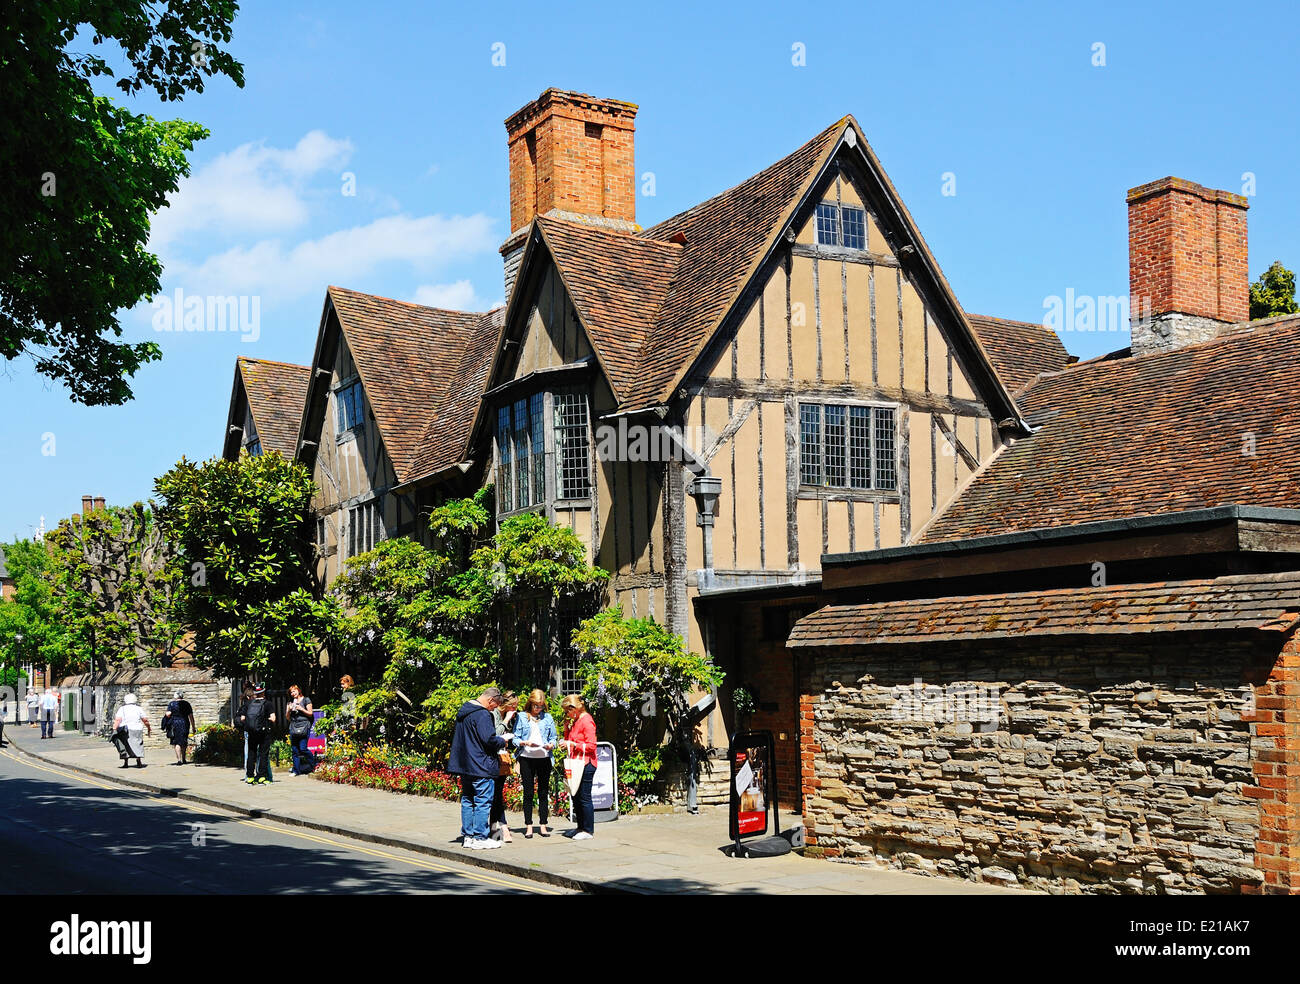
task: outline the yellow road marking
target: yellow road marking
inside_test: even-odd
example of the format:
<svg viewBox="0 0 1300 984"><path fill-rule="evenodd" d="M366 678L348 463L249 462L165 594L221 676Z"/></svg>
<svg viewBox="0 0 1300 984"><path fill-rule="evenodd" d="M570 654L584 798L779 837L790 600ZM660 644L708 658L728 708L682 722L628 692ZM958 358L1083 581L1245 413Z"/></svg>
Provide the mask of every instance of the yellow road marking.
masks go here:
<svg viewBox="0 0 1300 984"><path fill-rule="evenodd" d="M386 860L395 861L419 868L453 874L483 883L541 894L562 895L562 890L542 885L534 885L519 881L511 881L454 867L449 864L404 857L393 853L341 842L279 825L269 825L254 819L241 817L237 815L212 813L209 808L193 805L179 799L158 797L144 792L127 789L159 804L181 806L188 810L217 819L229 820L265 831L310 841L341 850L359 853ZM0 755L20 764L43 772L108 790L123 790L121 786L106 784L76 773L54 768L18 757L7 751L0 751Z"/></svg>

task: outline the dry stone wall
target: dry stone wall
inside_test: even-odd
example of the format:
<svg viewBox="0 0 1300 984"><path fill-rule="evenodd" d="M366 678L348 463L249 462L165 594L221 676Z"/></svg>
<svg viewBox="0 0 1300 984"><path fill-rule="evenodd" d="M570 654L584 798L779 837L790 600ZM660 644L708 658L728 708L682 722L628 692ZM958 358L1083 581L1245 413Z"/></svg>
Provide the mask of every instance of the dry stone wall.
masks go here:
<svg viewBox="0 0 1300 984"><path fill-rule="evenodd" d="M823 652L814 659L801 707L805 787L805 820L813 853L962 878L1073 893L1202 893L1258 890L1265 876L1255 862L1262 807L1254 796L1252 767L1262 742L1252 731L1254 684L1267 679L1281 641L1267 645L1209 635L1171 644L1133 636L1117 639L858 648L853 654Z"/></svg>

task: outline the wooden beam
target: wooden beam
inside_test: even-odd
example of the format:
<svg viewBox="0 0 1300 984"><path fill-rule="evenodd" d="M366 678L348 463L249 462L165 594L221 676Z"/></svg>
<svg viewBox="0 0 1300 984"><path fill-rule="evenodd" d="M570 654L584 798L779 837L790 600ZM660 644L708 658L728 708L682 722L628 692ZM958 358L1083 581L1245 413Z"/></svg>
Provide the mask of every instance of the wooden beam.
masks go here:
<svg viewBox="0 0 1300 984"><path fill-rule="evenodd" d="M1204 529L1171 534L1167 533L1111 537L1066 544L1032 544L992 551L894 558L883 562L824 566L822 576L823 588L828 591L907 581L937 580L1076 565L1087 567L1096 562L1100 563L1229 552L1237 550L1236 522L1228 521Z"/></svg>

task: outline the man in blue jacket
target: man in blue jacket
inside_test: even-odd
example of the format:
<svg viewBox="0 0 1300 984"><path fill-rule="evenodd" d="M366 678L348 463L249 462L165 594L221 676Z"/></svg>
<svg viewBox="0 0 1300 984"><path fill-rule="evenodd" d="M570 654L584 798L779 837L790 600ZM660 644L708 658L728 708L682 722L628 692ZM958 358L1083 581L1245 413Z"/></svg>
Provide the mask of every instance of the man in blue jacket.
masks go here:
<svg viewBox="0 0 1300 984"><path fill-rule="evenodd" d="M501 842L489 838L489 819L495 778L499 773L499 752L508 747L513 735L496 735L491 712L503 703L500 689L489 687L476 700L466 702L458 712L447 772L461 777L462 843L465 849L492 849L501 847Z"/></svg>

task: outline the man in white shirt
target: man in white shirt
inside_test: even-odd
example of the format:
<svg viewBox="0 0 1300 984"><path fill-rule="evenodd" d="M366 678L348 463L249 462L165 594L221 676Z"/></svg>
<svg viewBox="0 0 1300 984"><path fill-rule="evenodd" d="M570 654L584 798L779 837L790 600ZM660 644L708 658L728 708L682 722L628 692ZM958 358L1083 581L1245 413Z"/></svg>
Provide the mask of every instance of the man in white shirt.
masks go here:
<svg viewBox="0 0 1300 984"><path fill-rule="evenodd" d="M42 739L54 737L54 725L57 715L59 704L59 699L52 688L47 687L40 701Z"/></svg>

